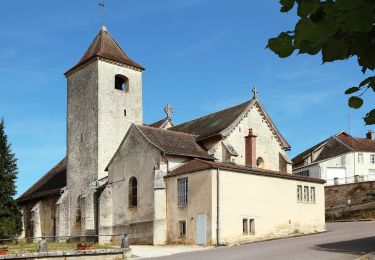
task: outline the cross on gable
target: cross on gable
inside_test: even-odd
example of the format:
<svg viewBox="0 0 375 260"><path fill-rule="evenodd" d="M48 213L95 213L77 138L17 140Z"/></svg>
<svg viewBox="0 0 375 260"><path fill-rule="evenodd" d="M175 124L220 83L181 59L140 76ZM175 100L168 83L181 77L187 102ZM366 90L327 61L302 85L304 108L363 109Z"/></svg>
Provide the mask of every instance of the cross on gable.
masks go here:
<svg viewBox="0 0 375 260"><path fill-rule="evenodd" d="M257 94L258 92L256 87L254 86L252 90L253 94L253 98L257 98Z"/></svg>
<svg viewBox="0 0 375 260"><path fill-rule="evenodd" d="M164 109L164 110L166 114L168 119L170 119L172 115L173 111L172 107L168 104Z"/></svg>

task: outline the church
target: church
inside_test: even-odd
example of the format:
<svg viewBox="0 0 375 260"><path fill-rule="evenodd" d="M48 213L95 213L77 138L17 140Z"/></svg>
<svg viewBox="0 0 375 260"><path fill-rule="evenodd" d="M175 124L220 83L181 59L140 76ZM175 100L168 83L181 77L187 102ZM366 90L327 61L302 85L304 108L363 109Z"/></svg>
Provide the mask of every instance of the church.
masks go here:
<svg viewBox="0 0 375 260"><path fill-rule="evenodd" d="M79 62L65 73L67 80L67 156L17 199L22 209L24 230L22 236L28 238L52 236L61 242L76 236L95 236L99 243L117 242L122 234L128 234L130 243L162 245L179 243L205 245L224 244L325 231L324 206L324 180L292 174L292 164L287 153L291 147L279 131L261 103L254 87L253 94L247 101L232 107L177 125L172 120L172 107L165 106L166 118L151 124L144 124L143 119L142 96L142 75L144 68L138 63L130 59L104 25Z"/></svg>

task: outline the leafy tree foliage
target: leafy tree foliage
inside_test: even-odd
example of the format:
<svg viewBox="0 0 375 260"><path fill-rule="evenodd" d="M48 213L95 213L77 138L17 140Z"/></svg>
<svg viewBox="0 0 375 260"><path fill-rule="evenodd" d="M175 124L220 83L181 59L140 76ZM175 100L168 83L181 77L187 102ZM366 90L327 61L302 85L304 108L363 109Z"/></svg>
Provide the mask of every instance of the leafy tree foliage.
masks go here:
<svg viewBox="0 0 375 260"><path fill-rule="evenodd" d="M8 142L7 137L5 133L4 121L2 119L0 122L0 239L14 238L20 234L22 230L21 214L18 206L16 202L13 197L15 196L16 192L15 181L17 177L18 170L15 155L11 150L11 146Z"/></svg>
<svg viewBox="0 0 375 260"><path fill-rule="evenodd" d="M296 24L294 30L280 33L278 37L269 39L267 47L280 57L284 58L289 56L296 51L300 54L306 54L315 55L321 52L323 63L341 60L345 60L351 57L356 57L362 72L364 73L368 70L374 71L375 67L375 0L280 0L281 8L281 12L287 12L296 7L299 20ZM362 95L369 90L375 91L375 77L371 76L361 82L358 86L347 89L344 94L351 95L348 101L348 105L352 108L359 109L363 104ZM366 125L375 124L375 109L372 109L364 118Z"/></svg>

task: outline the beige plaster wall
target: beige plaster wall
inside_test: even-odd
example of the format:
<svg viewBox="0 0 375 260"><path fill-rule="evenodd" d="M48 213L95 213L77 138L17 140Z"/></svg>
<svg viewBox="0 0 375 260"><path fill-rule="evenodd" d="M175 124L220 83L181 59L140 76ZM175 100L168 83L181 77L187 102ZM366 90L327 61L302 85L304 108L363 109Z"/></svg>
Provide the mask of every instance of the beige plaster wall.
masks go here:
<svg viewBox="0 0 375 260"><path fill-rule="evenodd" d="M207 231L206 236L209 245L212 238L212 222L213 220L212 209L214 202L212 199L212 188L213 182L212 180L213 176L210 170L205 171L202 171L196 174L181 175L177 177L166 178L167 192L167 239L168 243L180 243L195 244L196 239L195 235L196 223L196 216L201 213L207 213ZM178 207L177 190L177 179L187 177L188 177L188 204L183 207ZM187 233L185 238L179 238L179 220L186 220L187 226Z"/></svg>
<svg viewBox="0 0 375 260"><path fill-rule="evenodd" d="M221 226L220 235L224 242L228 242L245 239L254 239L249 235L242 235L242 218L255 219L255 237L261 238L265 237L268 238L287 235L295 232L304 233L311 233L325 230L324 205L324 185L320 184L286 179L268 177L225 171L220 171L220 222ZM315 187L316 197L315 203L297 201L297 185Z"/></svg>
<svg viewBox="0 0 375 260"><path fill-rule="evenodd" d="M220 171L219 177L220 181L220 243L232 243L285 236L296 233L312 233L325 230L324 207L324 186L321 184L269 177L226 171ZM195 244L196 237L195 216L200 213L207 213L207 244L216 244L216 200L217 196L216 189L216 170L207 170L184 175L166 178L167 190L168 243L184 243ZM177 204L177 178L189 177L189 202L187 206L179 208ZM297 185L315 187L316 193L316 203L297 202ZM243 218L255 219L255 235L243 235L242 222ZM187 219L187 235L185 240L179 238L178 220Z"/></svg>

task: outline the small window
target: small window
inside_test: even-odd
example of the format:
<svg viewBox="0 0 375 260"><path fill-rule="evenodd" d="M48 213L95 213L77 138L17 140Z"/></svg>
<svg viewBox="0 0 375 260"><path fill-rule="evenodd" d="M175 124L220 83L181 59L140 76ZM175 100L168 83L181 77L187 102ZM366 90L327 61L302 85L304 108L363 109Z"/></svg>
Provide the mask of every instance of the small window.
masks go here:
<svg viewBox="0 0 375 260"><path fill-rule="evenodd" d="M302 201L302 186L301 185L297 185L297 201Z"/></svg>
<svg viewBox="0 0 375 260"><path fill-rule="evenodd" d="M310 190L310 201L313 203L315 203L316 199L315 201L315 187L311 187Z"/></svg>
<svg viewBox="0 0 375 260"><path fill-rule="evenodd" d="M309 202L309 187L308 186L304 186L304 200L305 202Z"/></svg>
<svg viewBox="0 0 375 260"><path fill-rule="evenodd" d="M180 220L179 223L179 236L182 238L186 237L186 220Z"/></svg>
<svg viewBox="0 0 375 260"><path fill-rule="evenodd" d="M257 162L256 160L257 166L257 167L262 168L264 168L264 161L262 157L258 157Z"/></svg>
<svg viewBox="0 0 375 260"><path fill-rule="evenodd" d="M128 198L129 208L133 208L137 207L137 179L135 177L131 177L129 181L128 194Z"/></svg>
<svg viewBox="0 0 375 260"><path fill-rule="evenodd" d="M364 159L363 161L363 155L364 154L360 153L358 155L358 162L359 164L363 164Z"/></svg>
<svg viewBox="0 0 375 260"><path fill-rule="evenodd" d="M371 154L370 157L370 162L371 164L375 164L375 154Z"/></svg>
<svg viewBox="0 0 375 260"><path fill-rule="evenodd" d="M249 222L250 226L250 234L253 235L255 234L255 219L250 219L250 224Z"/></svg>
<svg viewBox="0 0 375 260"><path fill-rule="evenodd" d="M177 180L178 188L178 206L185 206L188 202L188 178L182 178Z"/></svg>
<svg viewBox="0 0 375 260"><path fill-rule="evenodd" d="M246 219L243 219L242 223L243 225L243 234L248 234L248 219L244 218Z"/></svg>
<svg viewBox="0 0 375 260"><path fill-rule="evenodd" d="M297 174L297 175L309 177L310 175L309 170L305 170L303 171L295 173Z"/></svg>
<svg viewBox="0 0 375 260"><path fill-rule="evenodd" d="M304 161L304 166L307 166L308 164L308 158L305 158Z"/></svg>
<svg viewBox="0 0 375 260"><path fill-rule="evenodd" d="M115 89L120 90L125 92L129 92L129 82L128 78L122 75L116 75L115 78Z"/></svg>

